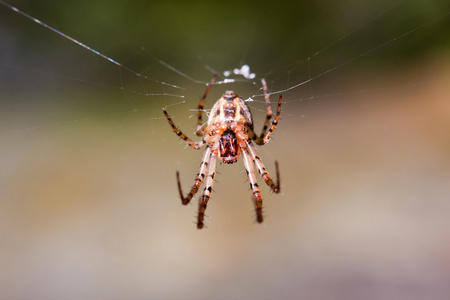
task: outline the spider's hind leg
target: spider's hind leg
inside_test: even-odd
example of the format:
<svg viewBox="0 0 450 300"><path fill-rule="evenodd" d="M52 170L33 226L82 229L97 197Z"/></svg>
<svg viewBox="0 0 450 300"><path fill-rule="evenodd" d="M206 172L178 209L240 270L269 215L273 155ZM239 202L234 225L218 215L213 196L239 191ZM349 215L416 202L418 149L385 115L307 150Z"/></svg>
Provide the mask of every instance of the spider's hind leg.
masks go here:
<svg viewBox="0 0 450 300"><path fill-rule="evenodd" d="M198 150L203 147L206 143L205 139L200 140L202 141L196 142L195 142L190 139L177 128L173 122L169 115L165 109L163 109L163 112L165 116L176 135L180 137L182 139L191 147L197 150Z"/></svg>
<svg viewBox="0 0 450 300"><path fill-rule="evenodd" d="M202 130L203 122L202 123L202 118L204 107L205 101L208 94L215 81L217 78L217 74L214 74L210 81L207 85L207 87L202 98L199 103L198 108L198 121L196 129L196 134L197 136L201 136L204 135L204 130Z"/></svg>
<svg viewBox="0 0 450 300"><path fill-rule="evenodd" d="M258 137L254 132L252 134L253 138L251 139L255 140L255 143L259 145L263 145L267 143L270 139L272 132L275 130L280 118L281 110L282 99L282 95L280 94L278 102L277 111L276 115L269 128L270 121L273 115L270 103L270 96L268 90L266 80L262 79L263 88L267 110L266 119L261 133Z"/></svg>

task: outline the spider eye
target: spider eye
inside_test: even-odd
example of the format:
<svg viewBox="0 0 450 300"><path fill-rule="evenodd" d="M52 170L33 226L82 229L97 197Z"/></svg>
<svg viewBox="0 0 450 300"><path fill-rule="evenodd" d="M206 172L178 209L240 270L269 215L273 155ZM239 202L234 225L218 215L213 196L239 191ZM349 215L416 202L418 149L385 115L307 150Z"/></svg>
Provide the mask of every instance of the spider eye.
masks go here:
<svg viewBox="0 0 450 300"><path fill-rule="evenodd" d="M236 136L234 132L231 130L226 130L222 135L219 141L220 147L220 157L224 162L229 164L234 163L236 162L239 155L239 153Z"/></svg>

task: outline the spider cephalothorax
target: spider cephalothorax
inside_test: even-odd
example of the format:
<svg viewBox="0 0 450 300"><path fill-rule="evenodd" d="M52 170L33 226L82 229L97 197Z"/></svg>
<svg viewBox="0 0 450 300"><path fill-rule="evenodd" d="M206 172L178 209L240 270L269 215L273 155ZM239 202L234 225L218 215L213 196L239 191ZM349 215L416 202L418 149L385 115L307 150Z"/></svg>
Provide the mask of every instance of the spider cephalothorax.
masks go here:
<svg viewBox="0 0 450 300"><path fill-rule="evenodd" d="M198 229L203 228L204 213L212 191L212 186L214 179L216 158L227 164L235 163L242 152L246 171L255 204L257 222L263 222L261 193L257 183L253 163L256 167L260 175L276 194L280 192L280 186L278 165L275 161L277 180L276 184L272 181L255 148L252 141L259 145L263 145L268 142L279 121L281 110L282 96L279 97L277 112L274 120L270 123L272 112L266 82L262 80L263 89L267 107L267 114L264 126L260 135L256 135L253 130L253 120L249 109L245 102L232 91L227 91L213 106L205 128L203 130L202 116L205 100L216 78L216 74L211 80L198 106L198 121L196 135L203 136L201 141L193 142L176 127L166 111L164 110L165 115L175 133L184 140L194 149L199 149L206 145L201 165L193 186L187 196L183 195L178 171L177 176L179 193L183 204L188 204L205 180L205 187L200 201L197 224Z"/></svg>
<svg viewBox="0 0 450 300"><path fill-rule="evenodd" d="M237 162L237 160L240 154L238 145L236 135L231 129L227 129L227 130L223 132L219 141L219 157L224 163L231 164Z"/></svg>

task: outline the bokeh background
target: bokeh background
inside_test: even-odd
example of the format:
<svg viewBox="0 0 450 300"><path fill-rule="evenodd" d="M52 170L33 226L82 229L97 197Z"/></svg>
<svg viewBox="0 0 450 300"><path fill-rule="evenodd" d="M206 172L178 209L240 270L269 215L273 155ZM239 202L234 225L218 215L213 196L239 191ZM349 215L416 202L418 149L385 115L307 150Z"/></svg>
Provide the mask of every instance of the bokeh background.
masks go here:
<svg viewBox="0 0 450 300"><path fill-rule="evenodd" d="M13 1L9 3L152 79L142 79L0 5L0 299L450 299L450 34L450 5L444 1L228 1L224 2L182 1ZM184 190L188 189L197 171L202 153L187 148L172 132L160 110L166 106L176 123L187 134L194 138L195 108L213 69L220 72L249 64L258 77L254 81L214 86L207 103L209 108L225 89L233 89L244 98L250 97L257 130L265 117L259 81L264 76L273 92L306 83L284 92L282 119L269 144L258 148L263 161L273 174L275 159L281 167L282 194L273 194L261 183L266 216L264 224L256 224L242 162L231 166L218 164L213 196L208 207L207 229L199 231L194 225L198 199L188 206L180 205L174 172L179 169ZM147 96L143 93L166 93L181 96ZM161 64L161 60L175 67L185 77ZM176 90L161 81L183 87Z"/></svg>

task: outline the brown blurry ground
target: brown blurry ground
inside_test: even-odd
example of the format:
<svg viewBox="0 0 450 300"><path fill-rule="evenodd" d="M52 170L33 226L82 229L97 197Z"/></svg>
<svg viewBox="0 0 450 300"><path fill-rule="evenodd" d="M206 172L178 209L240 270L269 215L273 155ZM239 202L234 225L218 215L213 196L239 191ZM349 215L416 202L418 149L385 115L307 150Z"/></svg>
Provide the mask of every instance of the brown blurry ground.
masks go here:
<svg viewBox="0 0 450 300"><path fill-rule="evenodd" d="M380 89L361 93L353 91L327 100L317 99L302 105L295 101L286 105L282 119L271 143L259 150L266 166L273 172L275 159L281 164L282 194L271 194L266 186L262 186L266 219L262 225L256 224L242 162L232 166L219 166L215 191L208 207L208 228L198 231L194 224L197 201L186 207L181 205L176 190L175 171L180 169L184 190L190 186L202 156L179 142L163 119L152 121L157 128L153 133L147 123L128 120L126 130L117 129L114 120L87 121L71 126L63 126L40 132L24 132L2 139L1 198L1 253L0 294L2 299L450 299L450 86L450 63L445 55L395 72L364 79L349 78L350 86L363 86L366 79ZM315 94L320 95L320 87L315 86Z"/></svg>

